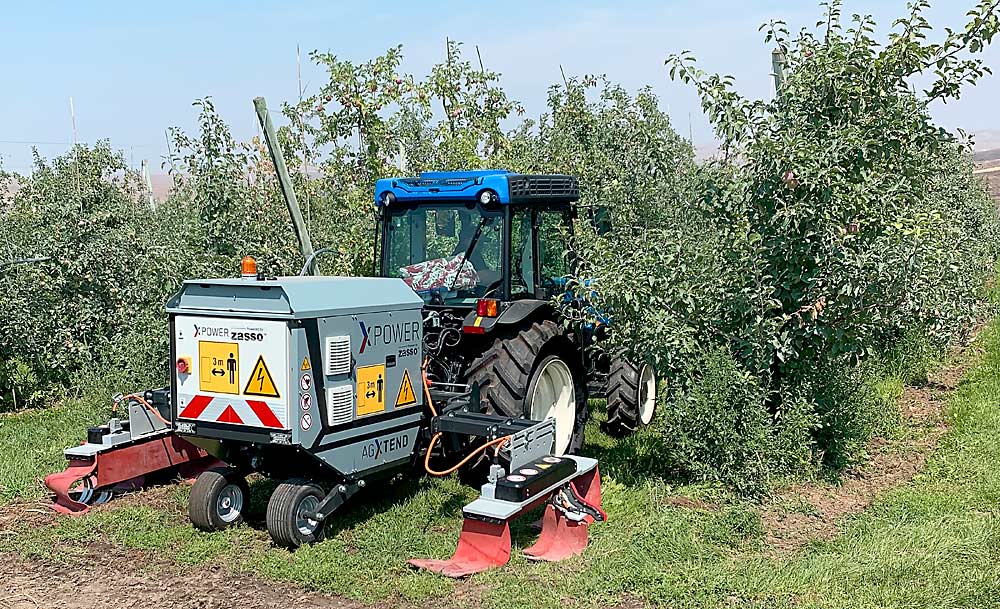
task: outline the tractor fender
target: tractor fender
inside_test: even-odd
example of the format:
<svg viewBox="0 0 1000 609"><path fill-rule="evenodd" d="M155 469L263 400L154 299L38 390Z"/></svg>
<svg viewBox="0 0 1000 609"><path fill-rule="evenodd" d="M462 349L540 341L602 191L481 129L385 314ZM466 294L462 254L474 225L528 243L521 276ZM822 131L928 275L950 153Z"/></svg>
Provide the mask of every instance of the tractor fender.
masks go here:
<svg viewBox="0 0 1000 609"><path fill-rule="evenodd" d="M527 299L510 302L497 318L480 317L474 310L468 313L464 320L464 326L480 328L480 334L488 334L500 326L506 327L520 325L537 318L555 319L554 311L549 301L536 299Z"/></svg>
<svg viewBox="0 0 1000 609"><path fill-rule="evenodd" d="M511 325L520 323L526 319L533 316L537 313L543 311L547 314L553 313L551 303L547 300L529 299L513 301L496 320L497 324Z"/></svg>

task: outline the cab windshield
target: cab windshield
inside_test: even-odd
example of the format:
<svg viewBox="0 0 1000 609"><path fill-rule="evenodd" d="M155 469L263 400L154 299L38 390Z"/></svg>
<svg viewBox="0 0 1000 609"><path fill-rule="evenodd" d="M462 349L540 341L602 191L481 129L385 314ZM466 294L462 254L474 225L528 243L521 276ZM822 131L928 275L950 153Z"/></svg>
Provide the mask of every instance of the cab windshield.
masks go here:
<svg viewBox="0 0 1000 609"><path fill-rule="evenodd" d="M502 289L503 214L500 210L492 211L476 206L442 204L392 210L384 231L384 275L391 277L400 277L415 291L428 300L439 295L442 301L458 303L496 294Z"/></svg>

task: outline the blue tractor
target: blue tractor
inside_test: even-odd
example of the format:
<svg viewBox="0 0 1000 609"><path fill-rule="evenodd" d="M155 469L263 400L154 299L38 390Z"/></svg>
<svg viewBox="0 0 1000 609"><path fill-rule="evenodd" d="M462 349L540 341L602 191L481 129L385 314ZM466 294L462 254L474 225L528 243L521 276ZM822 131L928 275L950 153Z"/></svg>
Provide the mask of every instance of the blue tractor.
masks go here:
<svg viewBox="0 0 1000 609"><path fill-rule="evenodd" d="M652 366L586 349L611 331L606 322L571 328L563 320L565 308L586 307L586 303L572 297L566 290L566 278L573 274L574 258L569 242L578 213L579 186L576 177L565 175L521 175L498 170L424 173L417 177L378 179L375 190L380 248L376 257L380 276L402 278L424 301L424 351L429 379L439 386L452 386L457 392L476 386L487 413L538 420L556 419L556 454L576 452L583 444L588 398L607 397L607 432L620 438L651 422L656 404L656 379ZM610 229L601 212L588 214L598 233Z"/></svg>

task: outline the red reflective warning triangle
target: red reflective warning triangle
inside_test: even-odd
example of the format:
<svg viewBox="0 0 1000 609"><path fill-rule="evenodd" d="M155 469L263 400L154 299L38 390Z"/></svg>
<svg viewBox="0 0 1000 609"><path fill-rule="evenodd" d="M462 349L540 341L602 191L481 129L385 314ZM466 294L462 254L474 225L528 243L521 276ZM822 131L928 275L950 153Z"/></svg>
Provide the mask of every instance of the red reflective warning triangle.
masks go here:
<svg viewBox="0 0 1000 609"><path fill-rule="evenodd" d="M218 422L238 424L244 424L244 422L233 408L231 404L227 406L220 415L217 420Z"/></svg>

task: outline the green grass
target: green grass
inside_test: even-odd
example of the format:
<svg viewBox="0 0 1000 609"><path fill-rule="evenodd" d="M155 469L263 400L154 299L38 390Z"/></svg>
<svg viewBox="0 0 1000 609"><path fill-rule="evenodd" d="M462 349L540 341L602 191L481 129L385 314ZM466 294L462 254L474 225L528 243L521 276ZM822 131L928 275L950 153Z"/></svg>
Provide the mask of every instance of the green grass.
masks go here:
<svg viewBox="0 0 1000 609"><path fill-rule="evenodd" d="M127 498L82 518L61 518L55 527L19 532L10 543L21 554L59 561L96 538L185 564L215 564L373 603L388 599L492 607L600 607L634 600L673 607L778 607L835 608L1000 607L1000 454L1000 324L994 322L978 337L984 355L949 399L948 416L951 427L921 474L910 483L882 494L870 509L849 519L835 539L811 544L788 556L779 556L764 547L761 521L755 504L737 501L713 486L675 486L650 474L657 454L655 436L646 432L619 444L590 427L588 450L602 459L604 502L611 521L591 527L591 543L585 555L557 564L531 564L516 552L534 540L524 521L514 528L515 556L507 567L456 582L405 567L406 558L450 556L460 528L460 509L475 493L453 480L407 479L359 497L330 524L328 541L292 553L271 547L260 520L270 483L260 480L253 485L256 512L249 525L213 535L193 531L186 518L187 487L179 485ZM3 418L0 441L5 497L24 489L37 496L34 479L59 465L57 447L76 438L60 425L72 425L77 436L89 417L63 408ZM721 506L714 510L677 507L667 500L681 495Z"/></svg>
<svg viewBox="0 0 1000 609"><path fill-rule="evenodd" d="M103 402L73 399L47 409L0 415L0 504L7 503L16 498L33 499L44 497L46 492L40 480L45 474L65 468L64 449L85 440L86 427L107 419L110 414L110 406Z"/></svg>

